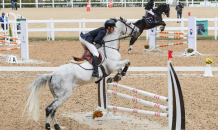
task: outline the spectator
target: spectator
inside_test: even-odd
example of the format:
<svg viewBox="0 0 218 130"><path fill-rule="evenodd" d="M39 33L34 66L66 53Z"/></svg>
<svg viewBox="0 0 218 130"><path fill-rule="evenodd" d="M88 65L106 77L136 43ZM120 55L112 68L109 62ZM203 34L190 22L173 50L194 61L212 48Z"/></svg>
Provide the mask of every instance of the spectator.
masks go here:
<svg viewBox="0 0 218 130"><path fill-rule="evenodd" d="M14 3L17 11L17 0L14 0Z"/></svg>
<svg viewBox="0 0 218 130"><path fill-rule="evenodd" d="M14 2L14 0L11 0L12 10L15 9Z"/></svg>
<svg viewBox="0 0 218 130"><path fill-rule="evenodd" d="M180 20L182 16L182 12L184 7L182 6L181 2L178 3L180 4L176 6L177 14L177 19L179 19L180 16ZM178 21L176 22L179 23ZM181 24L181 21L180 22Z"/></svg>
<svg viewBox="0 0 218 130"><path fill-rule="evenodd" d="M4 21L5 13L3 11L2 16L1 18L0 16L0 21L1 23L2 21L1 26L3 29L4 31ZM6 31L8 29L7 26L7 22L6 25ZM7 16L6 18L6 23L7 21Z"/></svg>

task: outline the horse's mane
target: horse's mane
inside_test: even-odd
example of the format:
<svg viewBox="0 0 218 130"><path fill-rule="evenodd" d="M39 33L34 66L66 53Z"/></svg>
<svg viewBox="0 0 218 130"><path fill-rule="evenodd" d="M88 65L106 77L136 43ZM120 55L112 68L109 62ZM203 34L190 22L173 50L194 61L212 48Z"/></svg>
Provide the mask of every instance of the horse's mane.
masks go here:
<svg viewBox="0 0 218 130"><path fill-rule="evenodd" d="M161 14L162 13L162 9L167 7L167 5L165 4L160 4L157 8L153 9L153 12L157 14Z"/></svg>
<svg viewBox="0 0 218 130"><path fill-rule="evenodd" d="M117 18L111 18L111 20L112 20L116 23L118 21Z"/></svg>

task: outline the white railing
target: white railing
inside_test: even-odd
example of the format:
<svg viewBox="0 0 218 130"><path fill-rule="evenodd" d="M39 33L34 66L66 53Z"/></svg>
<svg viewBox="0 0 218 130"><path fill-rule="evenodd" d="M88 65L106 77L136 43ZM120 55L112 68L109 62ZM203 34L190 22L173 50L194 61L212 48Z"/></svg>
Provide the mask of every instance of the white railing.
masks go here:
<svg viewBox="0 0 218 130"><path fill-rule="evenodd" d="M203 2L198 2L201 4L192 4L194 3L190 4L189 3L189 7L218 7L218 5L217 1L212 2L214 1L205 1Z"/></svg>
<svg viewBox="0 0 218 130"><path fill-rule="evenodd" d="M35 5L36 9L37 7L38 9L39 5L44 5L41 7L51 7L49 8L59 7L61 5L66 5L62 7L77 7L79 5L83 5L88 3L86 2L81 2L76 0L64 1L63 2L59 1L52 0L52 1L48 3L44 2L38 2L38 0L35 0L35 3L22 3L21 0L20 1L18 4L17 2L18 6L18 7L22 8L22 5ZM138 5L137 6L142 7L149 1L147 0L135 1L133 0L121 0L117 2L115 1L112 2L115 4L120 4L119 7L127 7L127 3L129 7L135 7L136 5L134 4L140 4ZM190 1L186 0L188 1L182 1L180 2L187 6L190 5L189 7L203 7L199 5L201 4L200 3L204 1L193 1L195 0ZM106 7L109 7L110 1L111 0L100 0L97 2L92 2L92 0L90 0L90 4L92 8L92 4L100 4ZM167 3L167 1L155 1L154 5L159 4ZM5 8L5 5L11 5L11 3L5 3L4 0L2 0L2 7ZM214 2L216 2L215 0Z"/></svg>
<svg viewBox="0 0 218 130"><path fill-rule="evenodd" d="M35 5L36 9L37 7L38 9L39 5L45 5L42 7L50 7L54 8L56 4L56 7L59 7L59 5L67 5L64 7L77 7L77 5L85 5L88 3L86 2L80 2L71 0L68 2L69 1L61 2L56 2L53 0L51 2L47 3L45 2L39 3L38 0L35 1L35 3L22 3L21 4L21 0L20 1L19 3L17 3L20 7L21 9L22 7L22 5ZM141 4L138 6L143 7L144 5L144 4L148 3L147 0L136 1L130 0L132 1L128 0L130 1L122 0L121 0L118 2L115 1L112 3L117 4L121 4L123 5L118 7L127 7L127 4L133 4L128 6L135 7L134 3L135 4ZM111 0L104 0L96 2L91 2L93 1L89 0L90 1L90 5L92 8L92 4L97 5L95 4L100 4L106 6L104 7L109 7L110 1ZM11 5L11 3L4 3L4 0L2 0L3 9L4 7L5 9L5 5ZM155 2L155 4L166 3L164 0L163 2L159 1L161 2Z"/></svg>
<svg viewBox="0 0 218 130"><path fill-rule="evenodd" d="M40 24L44 23L47 24L47 28L32 28L28 28L28 32L47 32L47 40L50 40L51 37L53 41L54 39L55 41L55 32L78 32L78 37L80 33L81 32L90 31L96 28L86 28L86 23L103 23L108 19L88 19L82 18L84 19L72 20L52 20L54 19L46 20L27 20L28 26L29 27L29 24L33 24L37 23ZM186 27L184 26L184 22L188 22L188 19L181 18L183 19L164 19L162 20L166 22L167 25L170 21L171 22L181 21L181 26L179 27L168 27L166 26L165 30L168 31L178 31L180 30L181 32L188 31L188 27ZM215 18L200 18L195 20L208 20L208 22L214 22L214 26L210 27L208 27L208 31L214 31L214 36L216 41L217 39L217 32L218 28L217 25L218 19L217 17ZM55 28L55 23L78 23L78 28ZM139 19L126 19L130 22L135 22ZM146 31L146 36L147 40L149 36L149 32L147 29ZM10 21L8 22L13 24L11 25L14 25L15 21ZM4 32L1 28L0 31L0 32Z"/></svg>

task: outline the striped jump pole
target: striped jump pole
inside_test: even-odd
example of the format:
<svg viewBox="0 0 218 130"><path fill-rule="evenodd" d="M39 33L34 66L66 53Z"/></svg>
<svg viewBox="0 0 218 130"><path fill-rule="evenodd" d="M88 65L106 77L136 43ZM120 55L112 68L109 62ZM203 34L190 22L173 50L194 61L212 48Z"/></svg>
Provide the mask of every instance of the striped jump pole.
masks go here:
<svg viewBox="0 0 218 130"><path fill-rule="evenodd" d="M106 85L115 87L130 91L136 93L138 93L142 95L150 97L156 99L161 100L167 102L168 102L168 98L166 97L165 97L151 93L144 91L133 88L123 85L115 83L109 83Z"/></svg>
<svg viewBox="0 0 218 130"><path fill-rule="evenodd" d="M176 45L181 45L189 43L187 42L180 42L176 43L173 43L161 45L156 45L156 47L163 47Z"/></svg>
<svg viewBox="0 0 218 130"><path fill-rule="evenodd" d="M156 35L156 37L163 38L168 38L181 39L188 39L188 37L180 37L170 36L166 36Z"/></svg>
<svg viewBox="0 0 218 130"><path fill-rule="evenodd" d="M0 40L0 42L4 43L8 43L17 45L21 45L17 42L12 42L5 40Z"/></svg>
<svg viewBox="0 0 218 130"><path fill-rule="evenodd" d="M0 40L0 42L4 43L8 43L10 41L4 40Z"/></svg>
<svg viewBox="0 0 218 130"><path fill-rule="evenodd" d="M13 50L17 50L22 48L20 47L15 47L17 48L12 48L0 49L0 51L4 51Z"/></svg>
<svg viewBox="0 0 218 130"><path fill-rule="evenodd" d="M188 33L178 32L166 32L156 31L157 33L166 34L173 34L184 35L188 35Z"/></svg>
<svg viewBox="0 0 218 130"><path fill-rule="evenodd" d="M10 44L21 45L17 42L10 42Z"/></svg>
<svg viewBox="0 0 218 130"><path fill-rule="evenodd" d="M145 100L134 97L124 94L110 90L107 90L107 93L120 97L130 100L132 100L134 102L139 103L152 107L158 108L163 110L168 111L168 107L166 106L165 106L158 104L152 102L146 101Z"/></svg>
<svg viewBox="0 0 218 130"><path fill-rule="evenodd" d="M0 37L7 36L9 35L7 34L2 34L4 35L0 35Z"/></svg>
<svg viewBox="0 0 218 130"><path fill-rule="evenodd" d="M143 114L155 116L162 117L167 117L168 119L168 114L167 113L163 113L148 111L141 110L126 108L122 107L110 106L110 104L107 108L107 109L116 110L130 112L134 113Z"/></svg>
<svg viewBox="0 0 218 130"><path fill-rule="evenodd" d="M16 40L20 40L20 38L12 37L4 36L0 36L2 38L6 38Z"/></svg>

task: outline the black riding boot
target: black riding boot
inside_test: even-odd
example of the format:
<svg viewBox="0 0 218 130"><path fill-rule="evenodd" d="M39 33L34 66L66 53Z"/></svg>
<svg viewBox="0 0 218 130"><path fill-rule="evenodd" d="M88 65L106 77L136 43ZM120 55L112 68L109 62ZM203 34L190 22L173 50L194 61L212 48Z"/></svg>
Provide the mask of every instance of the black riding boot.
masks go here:
<svg viewBox="0 0 218 130"><path fill-rule="evenodd" d="M95 77L99 77L98 70L98 57L97 56L93 56L93 71L92 76Z"/></svg>
<svg viewBox="0 0 218 130"><path fill-rule="evenodd" d="M155 17L156 16L152 15L154 25L156 22Z"/></svg>

